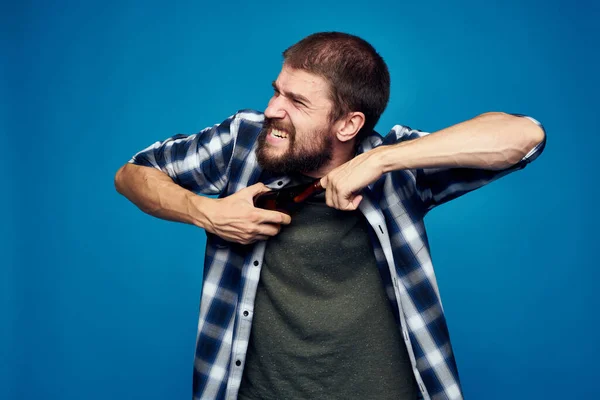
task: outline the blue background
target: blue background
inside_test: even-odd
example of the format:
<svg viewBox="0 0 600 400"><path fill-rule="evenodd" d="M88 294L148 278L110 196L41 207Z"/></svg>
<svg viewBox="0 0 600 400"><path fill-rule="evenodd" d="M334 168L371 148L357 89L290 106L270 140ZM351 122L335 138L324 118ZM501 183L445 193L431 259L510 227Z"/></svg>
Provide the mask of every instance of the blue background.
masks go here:
<svg viewBox="0 0 600 400"><path fill-rule="evenodd" d="M113 173L138 150L176 133L192 133L220 121L242 108L264 109L272 91L270 83L280 71L282 50L314 31L337 30L358 34L371 42L387 60L392 76L392 99L377 128L381 133L398 123L431 132L488 111L520 112L534 116L545 124L549 143L543 156L525 169L435 210L427 217L432 253L467 399L555 399L600 398L598 314L597 207L596 149L598 145L599 2L547 1L464 2L304 1L285 5L281 2L88 2L27 2L3 7L2 105L0 118L4 150L0 168L2 225L0 360L1 399L189 399L205 236L198 228L154 219L142 213L113 190Z"/></svg>

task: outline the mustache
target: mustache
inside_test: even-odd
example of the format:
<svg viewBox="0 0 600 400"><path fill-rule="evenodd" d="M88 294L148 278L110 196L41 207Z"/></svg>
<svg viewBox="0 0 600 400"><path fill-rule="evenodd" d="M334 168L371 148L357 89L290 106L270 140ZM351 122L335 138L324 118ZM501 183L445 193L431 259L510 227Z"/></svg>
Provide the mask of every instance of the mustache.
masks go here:
<svg viewBox="0 0 600 400"><path fill-rule="evenodd" d="M264 129L268 130L270 129L274 129L287 132L289 134L295 134L295 130L293 126L282 121L281 120L268 118L265 117L264 124Z"/></svg>

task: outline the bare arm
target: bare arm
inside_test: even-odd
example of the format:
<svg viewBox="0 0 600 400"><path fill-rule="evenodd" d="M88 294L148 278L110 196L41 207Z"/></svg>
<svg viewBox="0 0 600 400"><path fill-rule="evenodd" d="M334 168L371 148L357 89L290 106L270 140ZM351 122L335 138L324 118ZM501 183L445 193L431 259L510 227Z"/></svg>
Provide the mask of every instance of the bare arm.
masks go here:
<svg viewBox="0 0 600 400"><path fill-rule="evenodd" d="M508 168L523 159L531 150L545 139L544 131L535 123L527 118L501 113L486 113L469 120L420 138L386 146L381 146L358 156L333 170L320 181L327 190L327 203L336 208L349 210L356 209L362 198L358 193L361 189L375 181L386 172L403 169L458 167L497 170Z"/></svg>
<svg viewBox="0 0 600 400"><path fill-rule="evenodd" d="M226 240L246 244L265 239L278 233L281 224L290 224L290 217L282 213L254 208L253 203L253 197L257 194L270 190L265 186L259 183L242 190L235 194L222 199L213 199L201 196L179 186L166 174L154 168L130 164L126 164L117 171L115 178L115 186L118 192L126 197L143 211L158 218L195 225Z"/></svg>
<svg viewBox="0 0 600 400"><path fill-rule="evenodd" d="M119 169L115 177L115 186L118 192L124 196L146 213L159 218L163 219L191 224L204 228L207 224L208 220L203 210L210 208L210 199L196 195L190 191L179 186L166 174L156 169L132 164L127 164Z"/></svg>
<svg viewBox="0 0 600 400"><path fill-rule="evenodd" d="M539 126L527 118L513 116L509 114L499 113L487 113L466 121L452 126L417 140L404 142L382 149L380 163L383 173L394 170L403 169L447 167L461 167L497 170L505 169L519 162L531 149L544 140L544 132Z"/></svg>

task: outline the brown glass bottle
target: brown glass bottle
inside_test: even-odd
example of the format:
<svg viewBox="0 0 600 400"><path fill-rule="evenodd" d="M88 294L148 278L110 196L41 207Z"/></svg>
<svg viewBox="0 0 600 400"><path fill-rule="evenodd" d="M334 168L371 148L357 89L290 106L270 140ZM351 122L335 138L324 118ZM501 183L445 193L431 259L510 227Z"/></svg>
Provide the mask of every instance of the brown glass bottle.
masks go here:
<svg viewBox="0 0 600 400"><path fill-rule="evenodd" d="M289 214L299 208L300 204L310 197L324 191L320 183L320 179L316 179L315 181L303 184L283 188L283 189L271 191L261 194L254 198L254 203L256 207L271 210L283 212Z"/></svg>

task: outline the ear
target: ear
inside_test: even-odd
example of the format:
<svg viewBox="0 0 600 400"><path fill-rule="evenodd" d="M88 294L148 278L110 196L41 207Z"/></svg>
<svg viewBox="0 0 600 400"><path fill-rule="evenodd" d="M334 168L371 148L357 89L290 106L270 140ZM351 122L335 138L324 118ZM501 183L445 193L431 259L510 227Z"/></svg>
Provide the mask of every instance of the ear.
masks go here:
<svg viewBox="0 0 600 400"><path fill-rule="evenodd" d="M336 122L336 128L335 132L338 140L342 142L346 142L354 138L358 133L363 126L364 126L365 118L364 114L361 112L350 112Z"/></svg>

